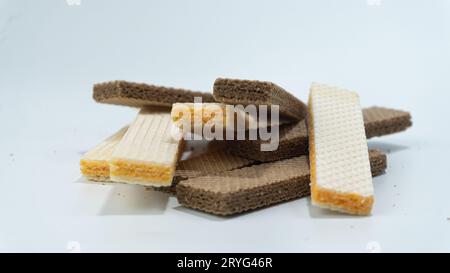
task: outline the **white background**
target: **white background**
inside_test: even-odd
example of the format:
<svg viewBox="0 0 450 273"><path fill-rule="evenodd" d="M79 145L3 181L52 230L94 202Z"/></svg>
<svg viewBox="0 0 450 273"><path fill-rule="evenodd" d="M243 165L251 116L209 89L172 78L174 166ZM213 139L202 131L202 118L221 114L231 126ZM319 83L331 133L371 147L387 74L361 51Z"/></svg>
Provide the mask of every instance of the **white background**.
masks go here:
<svg viewBox="0 0 450 273"><path fill-rule="evenodd" d="M112 1L82 0L81 5L69 6L65 0L32 1L0 0L0 251L150 251L154 252L235 251L277 252L284 251L450 251L449 115L450 81L450 1L381 0L377 0L325 1ZM209 91L218 76L274 81L305 101L311 81L336 85L359 91L363 106L377 105L410 110L415 124L408 132L369 141L371 146L389 150L387 173L375 179L376 201L372 217L354 217L325 213L311 207L307 198L228 218L217 217L180 207L175 198L129 186L102 186L79 183L79 158L87 150L135 118L136 110L122 107L96 104L92 99L92 85L97 82L119 79Z"/></svg>

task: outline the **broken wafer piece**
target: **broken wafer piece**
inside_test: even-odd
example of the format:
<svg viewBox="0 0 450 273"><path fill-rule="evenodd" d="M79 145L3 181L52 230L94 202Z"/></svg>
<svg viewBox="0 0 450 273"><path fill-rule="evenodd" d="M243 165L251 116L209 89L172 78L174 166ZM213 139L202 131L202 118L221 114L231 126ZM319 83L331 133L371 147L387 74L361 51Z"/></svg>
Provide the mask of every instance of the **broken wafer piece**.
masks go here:
<svg viewBox="0 0 450 273"><path fill-rule="evenodd" d="M310 195L310 172L307 155L294 158L251 166L215 174L192 178L180 182L176 188L176 193L179 203L187 207L218 215L231 215L255 209L277 204L286 201L296 199ZM375 150L369 150L371 169L374 176L382 173L386 168L386 155L379 151Z"/></svg>
<svg viewBox="0 0 450 273"><path fill-rule="evenodd" d="M271 82L248 80L231 79L217 78L214 84L213 94L216 101L236 105L256 105L279 106L280 115L284 115L297 120L303 120L306 114L306 105L294 96L282 88Z"/></svg>
<svg viewBox="0 0 450 273"><path fill-rule="evenodd" d="M177 103L173 104L171 113L172 121L185 132L197 132L202 133L203 128L206 126L211 129L235 131L257 130L259 128L264 128L272 126L278 126L281 124L289 122L285 119L277 119L271 120L271 116L270 113L259 113L260 117L258 120L258 111L256 107L249 109L245 109L231 105L227 105L222 103Z"/></svg>
<svg viewBox="0 0 450 273"><path fill-rule="evenodd" d="M261 140L228 141L226 142L230 152L239 156L263 162L269 162L308 154L308 134L305 119L294 124L289 124L281 125L279 131L279 145L277 150L273 151L261 151L261 144L265 142ZM404 131L412 125L410 112L381 107L370 107L363 109L363 113L366 136L368 138L387 135L393 133Z"/></svg>
<svg viewBox="0 0 450 273"><path fill-rule="evenodd" d="M89 180L96 181L109 181L110 174L109 167L109 161L117 145L128 130L128 126L126 126L87 152L80 161L80 165L82 174Z"/></svg>
<svg viewBox="0 0 450 273"><path fill-rule="evenodd" d="M373 193L373 188L367 142L362 112L357 93L322 84L312 84L310 94L308 108L309 147L311 174L311 200L313 205L351 214L364 215L370 214L374 202Z"/></svg>
<svg viewBox="0 0 450 273"><path fill-rule="evenodd" d="M171 107L173 103L182 102L194 102L194 97L201 97L203 102L214 102L213 94L209 93L193 91L185 89L159 86L141 83L136 83L124 81L112 81L108 82L95 84L93 90L93 97L96 102L103 103L136 107L153 106L162 106Z"/></svg>
<svg viewBox="0 0 450 273"><path fill-rule="evenodd" d="M152 108L142 108L134 122L130 126L127 132L118 144L111 157L110 164L110 175L111 181L116 182L156 186L167 186L171 185L177 162L179 158L182 145L182 138L177 137L176 133L179 131L172 123L170 117L170 113L163 109L154 107Z"/></svg>

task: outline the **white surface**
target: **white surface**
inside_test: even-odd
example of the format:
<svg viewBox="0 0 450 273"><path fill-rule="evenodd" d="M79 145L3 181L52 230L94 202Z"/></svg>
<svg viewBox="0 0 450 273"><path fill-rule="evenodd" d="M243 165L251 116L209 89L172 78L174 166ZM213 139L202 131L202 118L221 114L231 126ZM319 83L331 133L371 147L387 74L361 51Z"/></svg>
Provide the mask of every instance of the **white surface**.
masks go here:
<svg viewBox="0 0 450 273"><path fill-rule="evenodd" d="M82 0L81 6L68 6L65 1L0 1L0 121L2 125L0 147L0 251L88 251L362 251L450 251L450 208L448 168L449 103L450 39L450 1L383 0L380 5L368 5L366 0L340 1L217 1L106 1ZM372 140L370 145L390 150L387 174L375 179L375 204L372 217L362 218L319 213L306 198L230 218L220 218L180 207L175 199L129 186L98 186L79 183L79 159L85 151L135 118L136 110L95 104L92 99L92 83L120 79L210 91L217 76L267 80L276 82L305 101L311 81L327 83L359 91L363 106L376 105L411 110L415 126L405 133Z"/></svg>

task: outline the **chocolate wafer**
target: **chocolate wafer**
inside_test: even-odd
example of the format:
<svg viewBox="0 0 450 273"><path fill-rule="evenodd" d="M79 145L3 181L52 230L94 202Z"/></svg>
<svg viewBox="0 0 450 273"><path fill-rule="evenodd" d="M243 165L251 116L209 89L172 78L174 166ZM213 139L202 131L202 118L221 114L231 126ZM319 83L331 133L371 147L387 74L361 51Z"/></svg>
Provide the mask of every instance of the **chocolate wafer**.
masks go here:
<svg viewBox="0 0 450 273"><path fill-rule="evenodd" d="M150 187L151 189L175 195L175 186L181 181L194 177L211 175L240 168L251 165L256 161L233 155L228 152L222 142L214 141L212 147L208 147L206 152L198 156L180 161L175 172L174 180L171 187Z"/></svg>
<svg viewBox="0 0 450 273"><path fill-rule="evenodd" d="M256 165L212 175L205 176L188 179L179 183L176 188L178 202L187 207L207 212L218 215L232 215L259 208L265 207L286 201L310 195L310 173L307 156L301 156L284 160ZM382 152L378 151L370 150L369 155L373 175L379 175L386 169L386 157Z"/></svg>
<svg viewBox="0 0 450 273"><path fill-rule="evenodd" d="M306 114L306 105L294 96L282 88L273 83L264 81L245 80L233 79L217 78L214 84L213 94L216 101L229 104L248 105L265 105L269 106L278 105L279 107L280 115L284 115L297 120L303 120Z"/></svg>
<svg viewBox="0 0 450 273"><path fill-rule="evenodd" d="M366 137L370 138L378 136L382 136L394 133L403 131L412 126L412 122L410 113L405 111L398 110L381 107L374 106L372 107L363 109L363 116L365 125Z"/></svg>
<svg viewBox="0 0 450 273"><path fill-rule="evenodd" d="M182 102L194 102L194 97L201 97L203 102L214 102L213 95L210 93L200 92L177 88L159 86L141 83L136 83L124 81L112 81L108 82L95 84L93 90L93 97L96 102L103 103L136 107L153 106L162 106L171 107L173 103Z"/></svg>
<svg viewBox="0 0 450 273"><path fill-rule="evenodd" d="M282 125L279 131L279 145L277 150L273 151L261 151L261 145L263 141L259 140L227 141L227 145L230 152L239 156L263 162L269 162L308 154L308 134L305 119L294 124ZM363 108L363 116L367 139L368 138L404 131L412 125L411 116L408 112L392 109L380 107Z"/></svg>

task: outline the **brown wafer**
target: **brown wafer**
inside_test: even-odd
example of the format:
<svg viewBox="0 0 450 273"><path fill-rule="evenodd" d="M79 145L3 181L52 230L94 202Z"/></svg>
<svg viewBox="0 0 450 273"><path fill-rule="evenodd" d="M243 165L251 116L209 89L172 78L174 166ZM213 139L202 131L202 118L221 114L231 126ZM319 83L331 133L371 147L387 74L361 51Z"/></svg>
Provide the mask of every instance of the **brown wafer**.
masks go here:
<svg viewBox="0 0 450 273"><path fill-rule="evenodd" d="M306 114L306 105L294 96L282 88L271 82L249 80L229 79L219 78L215 80L213 93L214 97L217 101L229 104L252 105L265 105L270 106L275 105L279 105L280 114L290 117L297 120L303 120Z"/></svg>
<svg viewBox="0 0 450 273"><path fill-rule="evenodd" d="M228 171L248 166L254 163L256 161L230 154L226 149L222 142L213 142L206 152L198 156L184 160L179 162L176 170L172 186L168 187L150 187L155 190L175 195L175 186L181 181L191 178L210 175L221 172Z"/></svg>
<svg viewBox="0 0 450 273"><path fill-rule="evenodd" d="M179 183L176 188L177 198L180 204L195 209L218 215L231 215L259 208L265 207L286 201L303 197L310 194L310 173L307 156L301 156L280 161L265 163L212 175L193 178L188 179ZM378 151L370 150L369 153L372 172L373 175L378 175L384 171L386 167L386 157L382 152Z"/></svg>
<svg viewBox="0 0 450 273"><path fill-rule="evenodd" d="M263 142L262 140L227 141L228 150L232 153L239 156L263 162L269 162L308 154L308 133L305 119L294 124L281 125L279 135L279 145L277 150L273 151L261 151L260 147ZM364 122L366 130L366 134L367 138L385 135L405 130L412 125L411 116L408 112L392 109L380 107L363 108Z"/></svg>
<svg viewBox="0 0 450 273"><path fill-rule="evenodd" d="M171 107L173 103L182 102L194 102L194 97L201 97L203 102L214 102L213 94L209 93L199 92L176 88L159 86L141 83L136 83L124 81L112 81L103 83L95 84L93 90L93 97L96 102L103 103L136 107L153 106L164 106Z"/></svg>
<svg viewBox="0 0 450 273"><path fill-rule="evenodd" d="M372 107L363 109L363 114L366 131L366 137L369 138L373 137L386 135L406 130L408 127L412 126L411 116L409 112L398 110L381 107Z"/></svg>

